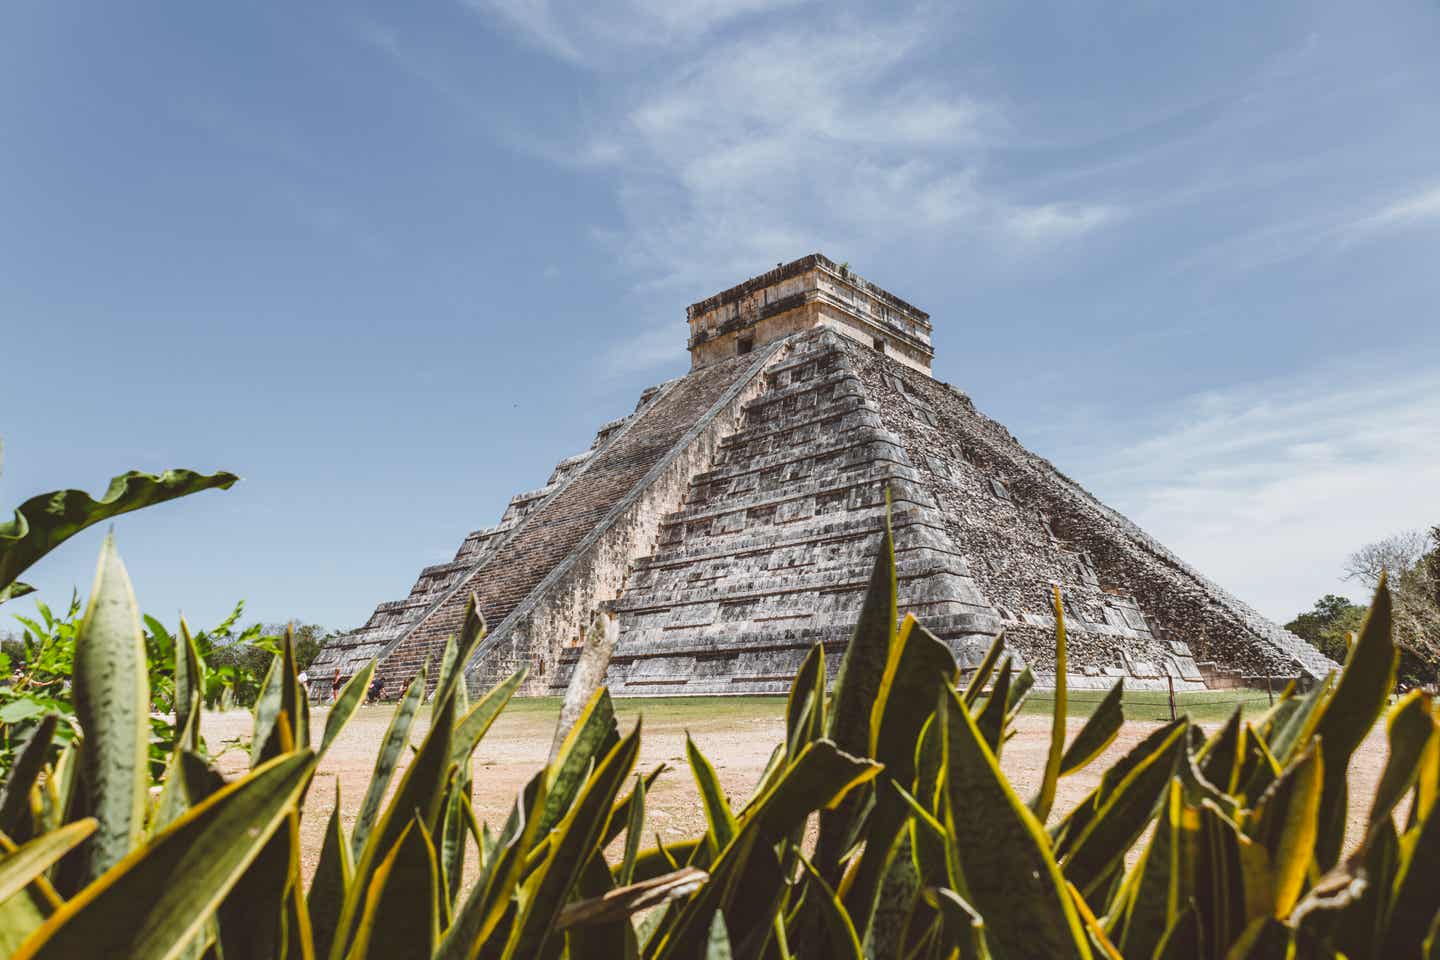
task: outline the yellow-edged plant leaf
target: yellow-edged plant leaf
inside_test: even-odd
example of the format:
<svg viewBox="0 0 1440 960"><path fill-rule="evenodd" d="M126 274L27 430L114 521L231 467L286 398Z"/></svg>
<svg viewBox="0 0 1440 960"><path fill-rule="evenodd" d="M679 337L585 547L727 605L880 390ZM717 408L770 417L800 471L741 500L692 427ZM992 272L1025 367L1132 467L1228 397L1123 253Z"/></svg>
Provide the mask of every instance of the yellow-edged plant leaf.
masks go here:
<svg viewBox="0 0 1440 960"><path fill-rule="evenodd" d="M134 851L57 910L25 943L16 958L126 957L130 960L173 957L193 938L295 805L314 769L314 753L304 751L275 758L196 805L143 848Z"/></svg>
<svg viewBox="0 0 1440 960"><path fill-rule="evenodd" d="M93 833L97 824L93 818L86 818L39 836L0 856L0 902L18 895L63 856Z"/></svg>
<svg viewBox="0 0 1440 960"><path fill-rule="evenodd" d="M327 716L319 751L322 757L365 699L372 678L376 668L376 661L371 660L348 681L335 699Z"/></svg>
<svg viewBox="0 0 1440 960"><path fill-rule="evenodd" d="M791 684L786 703L786 756L791 759L796 756L803 744L822 737L826 726L825 709L825 661L823 644L817 642L811 648Z"/></svg>
<svg viewBox="0 0 1440 960"><path fill-rule="evenodd" d="M1083 768L1101 754L1114 740L1124 723L1123 708L1123 678L1111 688L1063 754L1060 767L1060 777Z"/></svg>
<svg viewBox="0 0 1440 960"><path fill-rule="evenodd" d="M1368 821L1372 826L1390 815L1416 781L1423 766L1422 758L1431 741L1440 736L1429 696L1417 689L1409 692L1391 709L1387 717L1387 736L1389 747L1386 764L1376 790Z"/></svg>
<svg viewBox="0 0 1440 960"><path fill-rule="evenodd" d="M375 766L360 808L351 837L352 851L358 856L367 841L402 750L408 745L411 726L424 694L426 667L422 668L407 687L391 718L377 755Z"/></svg>
<svg viewBox="0 0 1440 960"><path fill-rule="evenodd" d="M733 838L736 828L736 821L713 766L694 743L687 731L686 736L686 749L688 761L699 791L708 826L708 835L714 845L714 853L718 854Z"/></svg>
<svg viewBox="0 0 1440 960"><path fill-rule="evenodd" d="M809 861L801 855L800 860L809 889L807 893L807 902L812 904L821 921L825 935L825 957L840 960L863 960L864 955L859 937L848 913L833 889L824 880Z"/></svg>
<svg viewBox="0 0 1440 960"><path fill-rule="evenodd" d="M1058 586L1052 588L1052 603L1055 621L1055 680L1050 748L1042 775L1040 787L1030 805L1036 819L1042 823L1049 817L1061 768L1066 734L1067 700L1067 643L1063 604Z"/></svg>
<svg viewBox="0 0 1440 960"><path fill-rule="evenodd" d="M995 636L981 662L969 679L963 694L963 699L968 708L973 705L981 695L1004 651L1004 637L1002 633Z"/></svg>
<svg viewBox="0 0 1440 960"><path fill-rule="evenodd" d="M635 784L626 808L627 815L626 840L621 863L616 874L617 887L623 888L631 884L634 876L636 863L641 844L645 814L645 804L646 786L643 778L636 775Z"/></svg>
<svg viewBox="0 0 1440 960"><path fill-rule="evenodd" d="M402 957L426 958L430 956L439 937L440 886L436 853L423 819L416 815L409 821L372 875L366 892L364 909L347 959L352 960L386 960Z"/></svg>
<svg viewBox="0 0 1440 960"><path fill-rule="evenodd" d="M1269 915L1278 918L1286 917L1296 904L1312 868L1317 835L1320 797L1324 766L1321 741L1317 739L1282 774L1260 799L1255 809L1248 834L1267 852L1271 877Z"/></svg>
<svg viewBox="0 0 1440 960"><path fill-rule="evenodd" d="M965 896L987 921L987 938L996 952L1008 957L1091 957L1089 942L1040 824L1029 808L1017 797L958 694L951 692L943 698L946 808L946 827L963 881Z"/></svg>
<svg viewBox="0 0 1440 960"><path fill-rule="evenodd" d="M86 806L98 822L98 829L83 847L87 878L96 878L123 859L140 840L144 826L148 789L149 691L147 662L138 608L129 579L111 536L107 536L101 549L96 576L87 611L76 635L74 657L74 705L87 744L81 755L88 801Z"/></svg>
<svg viewBox="0 0 1440 960"><path fill-rule="evenodd" d="M602 686L597 688L560 745L554 760L547 769L547 799L540 826L542 833L548 832L565 814L579 791L592 764L611 749L619 737L612 702L607 689Z"/></svg>
<svg viewBox="0 0 1440 960"><path fill-rule="evenodd" d="M976 716L976 725L986 743L997 756L1002 748L1007 705L1013 676L1013 665L1011 656L1005 656L991 692Z"/></svg>
<svg viewBox="0 0 1440 960"><path fill-rule="evenodd" d="M332 946L346 892L353 877L353 865L349 842L345 836L341 815L340 782L336 778L334 805L327 823L317 866L307 897L315 956L320 957L328 956Z"/></svg>
<svg viewBox="0 0 1440 960"><path fill-rule="evenodd" d="M12 761L0 795L0 832L18 843L24 843L34 834L34 821L30 804L31 793L45 768L59 720L58 715L51 713L43 716Z"/></svg>
<svg viewBox="0 0 1440 960"><path fill-rule="evenodd" d="M463 769L467 768L472 754L495 720L528 674L528 668L522 667L496 685L466 711L456 725L452 760Z"/></svg>

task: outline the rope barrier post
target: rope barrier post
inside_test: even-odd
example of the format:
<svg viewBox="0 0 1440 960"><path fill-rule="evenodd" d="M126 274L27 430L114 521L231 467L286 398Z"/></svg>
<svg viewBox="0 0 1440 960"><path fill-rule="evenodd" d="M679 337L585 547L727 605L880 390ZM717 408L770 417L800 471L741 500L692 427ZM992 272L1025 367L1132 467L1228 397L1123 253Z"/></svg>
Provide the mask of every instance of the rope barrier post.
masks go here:
<svg viewBox="0 0 1440 960"><path fill-rule="evenodd" d="M1173 676L1167 673L1167 682L1170 717L1171 721L1175 720L1177 716L1174 687L1173 682Z"/></svg>
<svg viewBox="0 0 1440 960"><path fill-rule="evenodd" d="M1272 707L1274 702L1273 697L1273 689L1270 675L1266 674L1267 699Z"/></svg>

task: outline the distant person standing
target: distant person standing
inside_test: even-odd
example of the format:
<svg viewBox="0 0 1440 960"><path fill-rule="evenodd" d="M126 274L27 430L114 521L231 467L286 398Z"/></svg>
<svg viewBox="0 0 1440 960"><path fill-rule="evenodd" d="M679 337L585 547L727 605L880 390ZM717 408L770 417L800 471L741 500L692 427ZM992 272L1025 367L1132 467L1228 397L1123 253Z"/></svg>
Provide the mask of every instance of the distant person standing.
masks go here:
<svg viewBox="0 0 1440 960"><path fill-rule="evenodd" d="M339 667L337 667L334 672L330 694L330 699L332 703L338 698L342 684L342 675Z"/></svg>
<svg viewBox="0 0 1440 960"><path fill-rule="evenodd" d="M384 692L384 685L380 677L376 676L372 680L367 692L367 698L369 702L374 703L381 700Z"/></svg>

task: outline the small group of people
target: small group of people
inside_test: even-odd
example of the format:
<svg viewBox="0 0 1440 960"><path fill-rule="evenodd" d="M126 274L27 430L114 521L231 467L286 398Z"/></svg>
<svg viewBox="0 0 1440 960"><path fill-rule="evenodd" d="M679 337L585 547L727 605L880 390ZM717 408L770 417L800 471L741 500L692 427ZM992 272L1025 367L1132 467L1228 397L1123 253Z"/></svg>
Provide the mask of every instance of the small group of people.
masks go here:
<svg viewBox="0 0 1440 960"><path fill-rule="evenodd" d="M332 678L328 703L335 703L350 678L342 674L341 669L337 667ZM373 677L367 690L365 702L369 703L378 702L384 698L385 686L379 675ZM308 700L312 698L309 673L302 671L298 678L305 696Z"/></svg>

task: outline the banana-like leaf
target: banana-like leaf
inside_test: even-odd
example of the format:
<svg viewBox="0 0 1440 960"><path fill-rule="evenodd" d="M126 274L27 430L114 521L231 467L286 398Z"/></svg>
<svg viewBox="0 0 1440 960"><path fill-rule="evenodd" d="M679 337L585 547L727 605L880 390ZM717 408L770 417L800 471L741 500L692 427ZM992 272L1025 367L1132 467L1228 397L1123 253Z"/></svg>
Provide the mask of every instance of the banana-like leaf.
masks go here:
<svg viewBox="0 0 1440 960"><path fill-rule="evenodd" d="M317 957L328 956L333 943L346 891L353 877L353 866L349 844L344 832L341 816L340 783L336 778L334 806L327 824L317 867L307 897L307 904L311 922L314 951Z"/></svg>
<svg viewBox="0 0 1440 960"><path fill-rule="evenodd" d="M1061 770L1066 732L1067 704L1067 642L1064 618L1064 609L1059 587L1052 587L1052 600L1055 622L1055 680L1050 747L1040 786L1030 805L1036 819L1043 824L1049 816Z"/></svg>
<svg viewBox="0 0 1440 960"><path fill-rule="evenodd" d="M352 850L356 856L363 850L401 753L408 742L413 720L424 694L426 669L422 667L418 674L413 678L396 708L381 743L372 775L352 832Z"/></svg>
<svg viewBox="0 0 1440 960"><path fill-rule="evenodd" d="M0 832L19 844L30 839L34 832L34 820L30 805L31 792L45 767L58 723L58 716L52 713L44 716L13 760L0 795Z"/></svg>
<svg viewBox="0 0 1440 960"><path fill-rule="evenodd" d="M371 660L346 683L335 700L327 716L319 752L322 757L349 721L366 697L376 666L376 661Z"/></svg>
<svg viewBox="0 0 1440 960"><path fill-rule="evenodd" d="M522 667L497 684L463 714L456 726L452 759L462 770L468 769L471 757L481 740L528 674L528 668ZM460 683L456 691L464 687Z"/></svg>
<svg viewBox="0 0 1440 960"><path fill-rule="evenodd" d="M646 785L643 777L637 776L627 807L626 841L621 864L616 874L616 882L619 888L625 888L632 883L641 840L645 816L645 805ZM612 813L612 823L615 818Z"/></svg>
<svg viewBox="0 0 1440 960"><path fill-rule="evenodd" d="M1313 863L1324 765L1320 740L1313 740L1309 748L1287 768L1258 802L1248 833L1268 854L1271 882L1269 893L1270 916L1280 918L1287 916L1298 901Z"/></svg>
<svg viewBox="0 0 1440 960"><path fill-rule="evenodd" d="M28 591L14 590L14 582L22 572L65 540L93 524L147 506L207 489L227 489L238 479L235 475L222 472L207 476L187 470L169 470L157 476L132 471L113 478L105 494L97 501L80 490L67 490L39 495L24 502L14 512L13 519L0 524L0 592L8 589L9 599Z"/></svg>
<svg viewBox="0 0 1440 960"><path fill-rule="evenodd" d="M94 832L97 824L93 818L86 818L35 838L0 857L0 901L5 901L18 894L43 874L47 869Z"/></svg>
<svg viewBox="0 0 1440 960"><path fill-rule="evenodd" d="M635 729L618 743L599 763L565 816L555 828L555 836L545 861L530 877L521 896L522 909L502 957L523 959L546 955L546 946L556 931L556 920L578 879L581 870L593 854L618 793L631 771L639 752L641 726L638 722Z"/></svg>
<svg viewBox="0 0 1440 960"><path fill-rule="evenodd" d="M1033 813L1018 799L960 697L952 691L943 698L946 808L946 825L967 898L987 921L987 938L995 951L1009 957L1091 957L1089 943L1043 830Z"/></svg>
<svg viewBox="0 0 1440 960"><path fill-rule="evenodd" d="M135 851L62 906L31 937L15 956L19 958L125 957L131 960L148 960L173 957L197 932L296 804L301 790L313 772L315 757L307 750L272 760L198 804L143 848Z"/></svg>
<svg viewBox="0 0 1440 960"><path fill-rule="evenodd" d="M714 768L695 744L687 732L686 737L687 758L700 794L708 825L708 836L713 844L716 855L728 845L736 832L736 821Z"/></svg>
<svg viewBox="0 0 1440 960"><path fill-rule="evenodd" d="M398 957L429 957L439 937L440 885L436 853L423 819L416 815L404 828L388 854L373 873L365 898L365 907L352 947L347 956L350 960L385 959Z"/></svg>
<svg viewBox="0 0 1440 960"><path fill-rule="evenodd" d="M1346 774L1351 756L1379 717L1395 685L1399 654L1392 638L1390 593L1383 576L1358 638L1351 648L1333 694L1326 703L1314 731L1324 744L1326 771L1320 806L1320 830L1316 850L1316 858L1322 870L1328 870L1339 858L1349 797Z"/></svg>
<svg viewBox="0 0 1440 960"><path fill-rule="evenodd" d="M1088 764L1101 754L1114 740L1124 723L1123 708L1123 678L1113 686L1064 752L1060 767L1060 777L1075 772Z"/></svg>
<svg viewBox="0 0 1440 960"><path fill-rule="evenodd" d="M87 862L86 876L93 880L124 858L138 842L143 832L148 788L149 692L147 663L139 612L127 573L111 537L105 537L87 610L76 636L74 658L74 698L76 715L85 734L84 783L89 796L87 806L100 825L83 849Z"/></svg>

